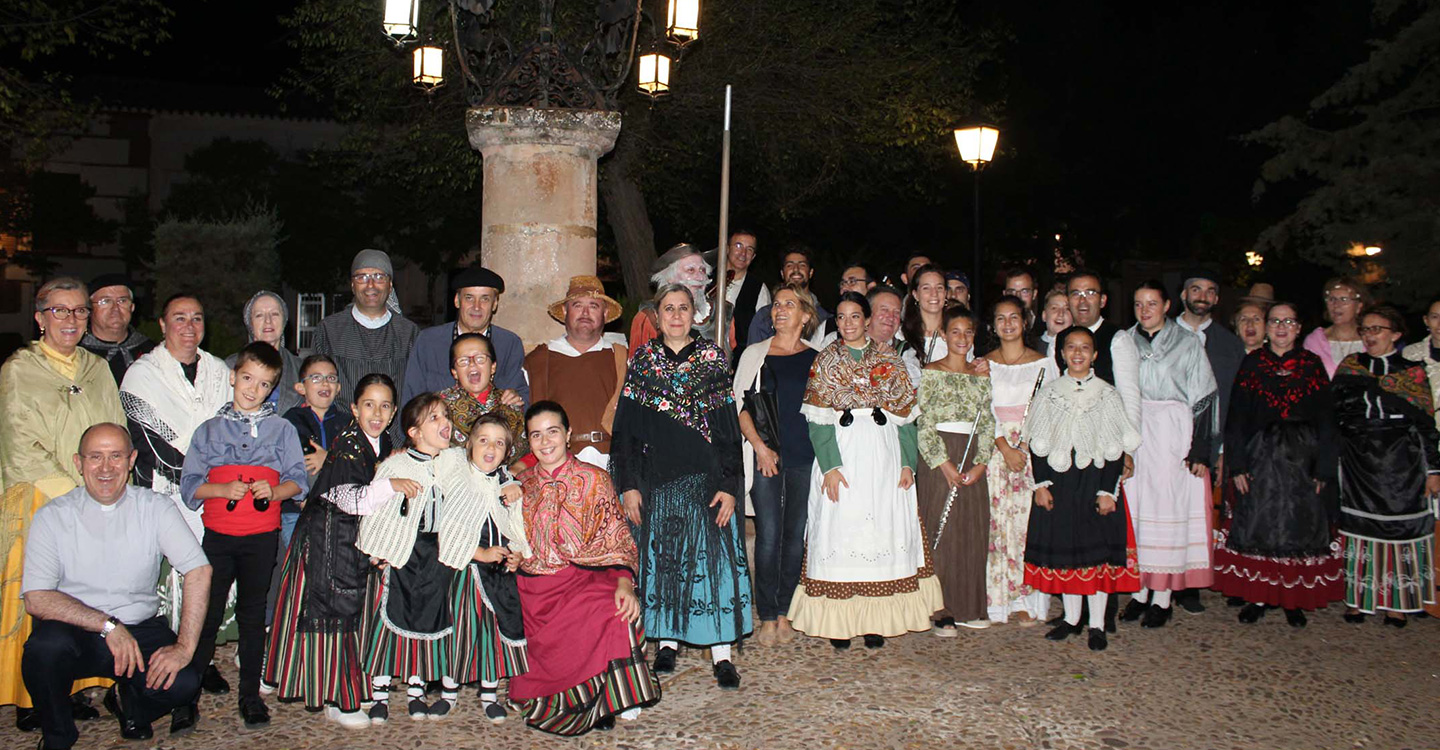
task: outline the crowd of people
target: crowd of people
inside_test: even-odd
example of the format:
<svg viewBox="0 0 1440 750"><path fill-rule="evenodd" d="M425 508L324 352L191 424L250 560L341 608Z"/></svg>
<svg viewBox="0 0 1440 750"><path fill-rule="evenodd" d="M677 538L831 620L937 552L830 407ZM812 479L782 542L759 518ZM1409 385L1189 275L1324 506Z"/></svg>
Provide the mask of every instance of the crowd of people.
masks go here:
<svg viewBox="0 0 1440 750"><path fill-rule="evenodd" d="M971 307L970 279L914 254L890 283L866 263L843 268L833 312L812 291L816 258L801 245L785 249L774 288L750 271L758 238L738 230L727 245L724 296L711 286L717 256L680 244L655 262L655 297L635 315L628 337L604 331L622 312L595 276L577 276L547 312L564 330L548 342L525 342L493 322L506 283L488 268L465 268L452 282L456 321L422 330L401 314L386 253L362 250L351 265L352 304L321 322L312 352L302 358L284 348L288 311L281 296L262 289L243 308L250 342L225 361L206 352L204 299L179 293L159 305L160 343L135 331L133 284L122 276L50 279L35 294L39 339L11 356L0 371L0 471L5 492L0 520L0 704L15 704L17 728L41 731L41 748L70 748L78 720L99 716L82 691L98 685L125 738L144 740L167 712L173 737L195 728L198 694L232 691L213 661L217 643L238 641L237 714L249 730L270 723L265 697L301 703L347 728L451 716L464 686L475 685L482 714L497 724L517 709L532 728L567 736L611 728L661 701L659 676L674 671L681 648L707 649L718 689L740 688L737 645L823 637L838 651L922 631L945 639L1008 622L1104 650L1122 622L1164 628L1176 606L1201 612L1200 589L1219 591L1247 625L1278 608L1294 628L1331 603L1356 625L1375 615L1394 628L1436 604L1434 498L1440 494L1440 299L1427 308L1422 333L1353 278L1334 279L1322 290L1327 324L1304 336L1300 308L1257 283L1226 323L1215 319L1221 287L1212 271L1192 270L1176 290L1150 280L1130 291L1136 324L1124 330L1105 318L1109 288L1097 273L1076 270L1045 288L1026 266L1005 272L1003 293L982 312Z"/></svg>

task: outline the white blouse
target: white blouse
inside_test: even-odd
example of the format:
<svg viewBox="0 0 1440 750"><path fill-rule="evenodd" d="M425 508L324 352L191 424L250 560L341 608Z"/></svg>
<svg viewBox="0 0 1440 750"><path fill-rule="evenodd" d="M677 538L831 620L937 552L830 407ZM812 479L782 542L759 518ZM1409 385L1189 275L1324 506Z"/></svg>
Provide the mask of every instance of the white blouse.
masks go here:
<svg viewBox="0 0 1440 750"><path fill-rule="evenodd" d="M1057 364L1053 357L1044 357L1033 362L1014 365L1007 365L991 360L990 375L992 390L992 408L995 415L997 437L1005 436L1007 431L1006 425L1018 423L1023 420L1026 408L1035 390L1037 376L1043 369L1046 384L1059 377Z"/></svg>

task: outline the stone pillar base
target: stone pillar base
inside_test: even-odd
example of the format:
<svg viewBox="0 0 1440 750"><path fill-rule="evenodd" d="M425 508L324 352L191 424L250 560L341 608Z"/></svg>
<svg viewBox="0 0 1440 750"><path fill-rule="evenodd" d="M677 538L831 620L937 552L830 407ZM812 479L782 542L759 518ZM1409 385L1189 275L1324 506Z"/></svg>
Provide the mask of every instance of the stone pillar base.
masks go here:
<svg viewBox="0 0 1440 750"><path fill-rule="evenodd" d="M470 144L483 154L483 187L481 264L504 277L507 286L495 322L521 336L527 350L560 334L562 330L547 314L546 306L564 296L570 276L596 274L597 158L612 149L621 127L621 113L608 111L501 107L480 107L467 110L466 123Z"/></svg>

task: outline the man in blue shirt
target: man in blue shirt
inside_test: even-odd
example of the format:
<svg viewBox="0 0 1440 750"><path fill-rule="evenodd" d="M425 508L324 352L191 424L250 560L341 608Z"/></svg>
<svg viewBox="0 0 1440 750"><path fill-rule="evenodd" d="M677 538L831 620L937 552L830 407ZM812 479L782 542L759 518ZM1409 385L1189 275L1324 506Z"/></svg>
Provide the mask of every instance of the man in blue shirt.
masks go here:
<svg viewBox="0 0 1440 750"><path fill-rule="evenodd" d="M417 395L428 392L437 392L454 385L449 358L450 345L461 333L479 333L491 339L497 367L494 377L494 386L502 389L502 402L523 411L530 399L529 385L523 370L524 349L520 338L512 332L492 323L505 287L503 278L489 269L475 265L460 272L452 281L453 303L458 312L456 321L428 328L420 332L410 352L401 393L401 406Z"/></svg>

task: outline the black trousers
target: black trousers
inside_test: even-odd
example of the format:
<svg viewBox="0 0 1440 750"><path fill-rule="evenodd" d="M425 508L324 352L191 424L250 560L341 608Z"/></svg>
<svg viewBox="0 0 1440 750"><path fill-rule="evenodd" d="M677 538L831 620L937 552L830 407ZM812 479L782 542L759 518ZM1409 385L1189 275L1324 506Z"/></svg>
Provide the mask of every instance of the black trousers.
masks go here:
<svg viewBox="0 0 1440 750"><path fill-rule="evenodd" d="M151 690L145 686L146 672L137 670L132 677L115 677L113 656L105 640L97 633L57 621L35 619L32 632L24 646L21 666L24 683L32 698L40 721L46 747L69 748L76 742L78 734L72 713L70 694L74 680L92 677L108 677L116 680L121 706L138 722L148 724L174 708L194 702L199 692L200 674L192 666L178 671L169 690ZM135 639L147 664L155 651L176 642L176 636L168 627L164 618L158 616L127 627Z"/></svg>
<svg viewBox="0 0 1440 750"><path fill-rule="evenodd" d="M228 593L233 582L237 590L235 613L239 634L240 681L239 697L258 696L263 656L266 644L265 621L267 598L278 545L279 530L248 536L231 536L206 529L201 546L213 569L209 604L204 625L192 663L198 674L202 674L214 656L217 635L223 616Z"/></svg>

